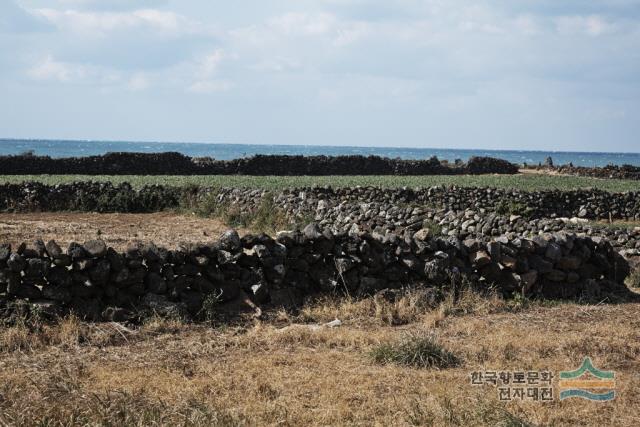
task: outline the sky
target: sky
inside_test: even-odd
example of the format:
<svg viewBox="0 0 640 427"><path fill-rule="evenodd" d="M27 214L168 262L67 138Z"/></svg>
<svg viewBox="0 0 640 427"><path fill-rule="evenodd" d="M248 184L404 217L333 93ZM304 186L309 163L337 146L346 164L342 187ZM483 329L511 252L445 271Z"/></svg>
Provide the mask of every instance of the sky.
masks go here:
<svg viewBox="0 0 640 427"><path fill-rule="evenodd" d="M0 138L23 138L380 146L587 151L640 151L640 0L267 0L243 1L199 0L0 0Z"/></svg>

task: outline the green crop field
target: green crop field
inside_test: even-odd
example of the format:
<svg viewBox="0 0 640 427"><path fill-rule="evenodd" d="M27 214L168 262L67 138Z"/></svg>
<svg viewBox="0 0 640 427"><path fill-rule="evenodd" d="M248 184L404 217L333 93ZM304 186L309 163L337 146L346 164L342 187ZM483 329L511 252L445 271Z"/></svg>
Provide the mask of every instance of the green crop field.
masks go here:
<svg viewBox="0 0 640 427"><path fill-rule="evenodd" d="M26 181L36 181L51 185L79 181L109 181L115 184L127 182L136 187L154 184L173 186L181 186L194 185L214 187L239 187L260 188L275 190L290 187L299 187L316 185L321 186L345 187L349 186L412 187L426 187L438 185L448 185L507 188L527 190L556 189L567 190L583 188L594 188L612 192L633 191L640 191L640 181L589 178L585 177L538 175L520 174L522 175L484 175L474 176L470 175L450 176L241 176L237 175L227 176L153 176L131 175L109 176L67 175L22 175L16 176L0 175L0 183L18 183Z"/></svg>

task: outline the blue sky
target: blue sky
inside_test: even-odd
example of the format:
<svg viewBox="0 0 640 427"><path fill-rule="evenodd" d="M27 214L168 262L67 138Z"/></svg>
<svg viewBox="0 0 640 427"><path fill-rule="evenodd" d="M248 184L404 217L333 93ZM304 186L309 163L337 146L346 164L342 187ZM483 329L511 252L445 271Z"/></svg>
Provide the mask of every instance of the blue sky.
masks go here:
<svg viewBox="0 0 640 427"><path fill-rule="evenodd" d="M640 1L620 0L475 0L268 0L252 1L138 0L0 0L0 137L344 145L603 151L640 151Z"/></svg>

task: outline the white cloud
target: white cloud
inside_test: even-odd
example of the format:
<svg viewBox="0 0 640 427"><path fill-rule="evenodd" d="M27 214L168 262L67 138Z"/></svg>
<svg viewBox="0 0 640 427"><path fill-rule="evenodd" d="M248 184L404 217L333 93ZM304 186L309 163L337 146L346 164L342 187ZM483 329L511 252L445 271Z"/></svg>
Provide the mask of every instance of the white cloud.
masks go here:
<svg viewBox="0 0 640 427"><path fill-rule="evenodd" d="M182 78L190 79L188 74L192 74L192 82L187 86L187 91L193 93L204 94L227 91L232 89L234 85L231 81L217 77L220 65L225 58L225 54L221 49L217 49L212 52L205 54L180 68L185 69L181 74L186 76Z"/></svg>
<svg viewBox="0 0 640 427"><path fill-rule="evenodd" d="M27 70L27 76L33 80L55 82L59 83L81 85L112 86L120 84L123 80L123 73L117 70L103 67L94 66L89 64L73 63L56 60L52 55L46 55Z"/></svg>
<svg viewBox="0 0 640 427"><path fill-rule="evenodd" d="M137 29L146 29L165 34L177 35L194 31L198 26L181 15L171 12L152 9L144 9L127 12L101 12L70 10L37 9L33 13L44 18L60 29L61 31L79 33L86 35L99 35L119 31Z"/></svg>
<svg viewBox="0 0 640 427"><path fill-rule="evenodd" d="M611 33L615 31L615 26L607 21L604 17L597 15L591 15L587 16L564 16L556 18L556 26L558 33L565 35L578 35L582 34L596 37L607 33Z"/></svg>
<svg viewBox="0 0 640 427"><path fill-rule="evenodd" d="M127 85L131 91L141 91L146 89L150 87L150 82L148 76L143 73L137 73L133 74L130 78Z"/></svg>
<svg viewBox="0 0 640 427"><path fill-rule="evenodd" d="M218 92L222 92L230 90L235 86L232 82L225 80L207 80L205 81L197 81L190 85L187 89L188 92L200 94L208 94Z"/></svg>

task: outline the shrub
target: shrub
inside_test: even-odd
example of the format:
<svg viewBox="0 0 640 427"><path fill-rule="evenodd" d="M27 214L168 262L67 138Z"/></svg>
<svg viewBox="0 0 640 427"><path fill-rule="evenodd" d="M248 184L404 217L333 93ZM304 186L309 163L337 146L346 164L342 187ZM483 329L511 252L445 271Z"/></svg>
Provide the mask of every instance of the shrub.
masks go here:
<svg viewBox="0 0 640 427"><path fill-rule="evenodd" d="M628 286L634 288L640 288L640 268L636 268L627 278L626 281Z"/></svg>
<svg viewBox="0 0 640 427"><path fill-rule="evenodd" d="M505 215L519 215L525 217L531 216L532 209L521 203L512 201L501 200L495 207L496 214Z"/></svg>
<svg viewBox="0 0 640 427"><path fill-rule="evenodd" d="M376 363L385 364L391 363L420 368L428 368L443 369L458 366L460 363L460 359L452 353L440 345L432 334L420 334L416 335L409 335L401 341L397 343L386 343L378 346L372 350L371 356Z"/></svg>
<svg viewBox="0 0 640 427"><path fill-rule="evenodd" d="M425 220L423 223L422 227L429 230L429 235L435 237L441 236L442 234L442 228L437 222L430 220Z"/></svg>

